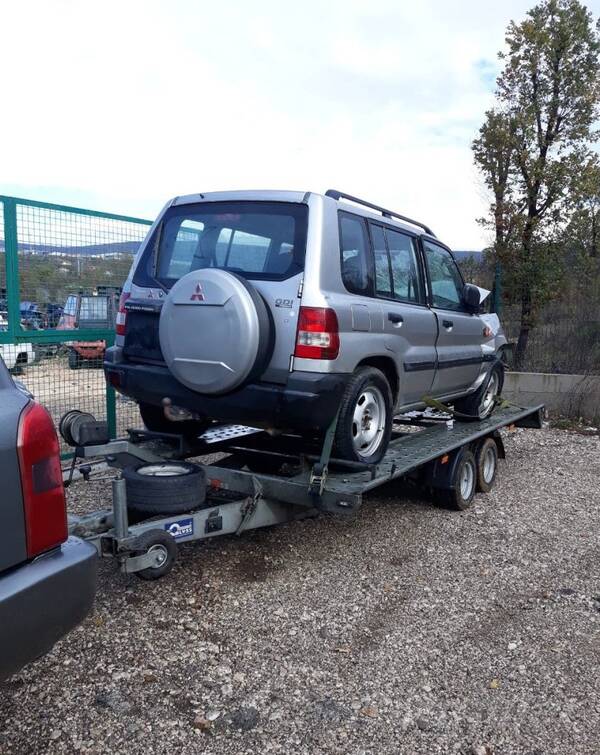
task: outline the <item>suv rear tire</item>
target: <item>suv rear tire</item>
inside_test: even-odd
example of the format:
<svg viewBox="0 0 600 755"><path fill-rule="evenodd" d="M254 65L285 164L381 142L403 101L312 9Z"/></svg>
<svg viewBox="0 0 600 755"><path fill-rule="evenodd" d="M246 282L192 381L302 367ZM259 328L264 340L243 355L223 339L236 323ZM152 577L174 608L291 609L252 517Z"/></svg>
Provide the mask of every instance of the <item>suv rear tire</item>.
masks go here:
<svg viewBox="0 0 600 755"><path fill-rule="evenodd" d="M391 388L384 374L378 369L371 367L363 367L356 370L347 384L341 403L335 437L334 455L340 458L367 463L378 463L386 452L391 435L393 414L393 404Z"/></svg>
<svg viewBox="0 0 600 755"><path fill-rule="evenodd" d="M139 409L142 420L147 430L158 433L173 434L183 435L189 437L202 435L210 425L209 421L194 420L175 422L168 419L164 414L162 407L149 404L143 402L139 402Z"/></svg>

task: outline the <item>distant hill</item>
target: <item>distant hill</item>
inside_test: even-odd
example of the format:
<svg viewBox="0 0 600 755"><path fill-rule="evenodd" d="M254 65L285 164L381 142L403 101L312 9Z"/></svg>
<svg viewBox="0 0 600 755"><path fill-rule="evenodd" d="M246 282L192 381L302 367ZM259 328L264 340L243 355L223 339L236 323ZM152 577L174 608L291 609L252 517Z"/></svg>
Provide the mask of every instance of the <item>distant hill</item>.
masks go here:
<svg viewBox="0 0 600 755"><path fill-rule="evenodd" d="M478 262L483 261L484 251L461 251L453 250L453 253L457 261L460 262L468 259L472 259Z"/></svg>
<svg viewBox="0 0 600 755"><path fill-rule="evenodd" d="M141 243L136 241L127 241L123 242L114 242L103 244L99 244L72 246L67 246L63 245L59 246L26 242L19 242L19 253L58 256L72 256L105 257L119 255L135 255ZM4 240L0 238L0 252L4 252Z"/></svg>

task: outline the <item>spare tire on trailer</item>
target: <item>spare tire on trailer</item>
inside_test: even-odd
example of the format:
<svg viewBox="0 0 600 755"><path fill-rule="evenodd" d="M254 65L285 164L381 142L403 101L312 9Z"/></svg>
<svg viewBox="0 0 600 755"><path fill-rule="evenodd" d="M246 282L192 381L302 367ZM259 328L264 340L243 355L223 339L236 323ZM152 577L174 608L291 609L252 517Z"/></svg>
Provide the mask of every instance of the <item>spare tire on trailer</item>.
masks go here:
<svg viewBox="0 0 600 755"><path fill-rule="evenodd" d="M176 461L143 464L124 468L122 473L126 483L127 507L130 512L145 517L186 513L202 506L206 498L206 476L203 468L190 462Z"/></svg>
<svg viewBox="0 0 600 755"><path fill-rule="evenodd" d="M268 307L259 293L248 281L234 273L214 268L205 268L190 272L173 285L162 307L159 328L160 345L166 363L173 376L181 383L192 390L205 395L219 395L233 391L262 373L268 364L273 349L274 332Z"/></svg>

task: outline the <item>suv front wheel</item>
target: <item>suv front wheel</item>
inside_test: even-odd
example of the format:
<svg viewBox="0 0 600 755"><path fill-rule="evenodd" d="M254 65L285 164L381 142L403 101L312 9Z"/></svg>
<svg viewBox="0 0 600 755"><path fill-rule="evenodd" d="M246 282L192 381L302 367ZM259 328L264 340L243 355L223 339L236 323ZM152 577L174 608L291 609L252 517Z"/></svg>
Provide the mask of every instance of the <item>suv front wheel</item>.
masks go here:
<svg viewBox="0 0 600 755"><path fill-rule="evenodd" d="M455 410L462 413L478 419L484 419L492 414L502 390L504 379L504 365L498 360L492 367L490 371L477 391L455 402L454 405Z"/></svg>
<svg viewBox="0 0 600 755"><path fill-rule="evenodd" d="M348 382L342 400L336 429L334 454L339 458L368 463L378 463L387 450L392 428L392 393L385 375L378 369L371 367L364 367L356 370Z"/></svg>

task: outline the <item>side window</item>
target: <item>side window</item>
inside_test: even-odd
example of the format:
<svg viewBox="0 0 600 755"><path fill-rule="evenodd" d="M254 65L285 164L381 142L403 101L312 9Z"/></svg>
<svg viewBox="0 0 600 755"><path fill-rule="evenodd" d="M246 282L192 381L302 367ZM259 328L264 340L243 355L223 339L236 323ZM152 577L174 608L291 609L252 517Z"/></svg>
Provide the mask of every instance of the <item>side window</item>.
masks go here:
<svg viewBox="0 0 600 755"><path fill-rule="evenodd" d="M387 228L386 233L391 265L394 298L413 303L418 303L422 302L421 286L415 241L412 237L406 234Z"/></svg>
<svg viewBox="0 0 600 755"><path fill-rule="evenodd" d="M372 238L375 268L375 288L376 294L388 298L392 298L392 291L389 261L384 232L381 226L370 224L371 238Z"/></svg>
<svg viewBox="0 0 600 755"><path fill-rule="evenodd" d="M432 301L432 306L444 309L463 310L462 297L463 281L456 264L448 251L430 242L425 240L424 245L431 285Z"/></svg>
<svg viewBox="0 0 600 755"><path fill-rule="evenodd" d="M340 213L340 244L342 279L347 290L352 293L361 294L368 294L369 286L369 279L367 258L367 250L368 246L365 222L357 216Z"/></svg>

